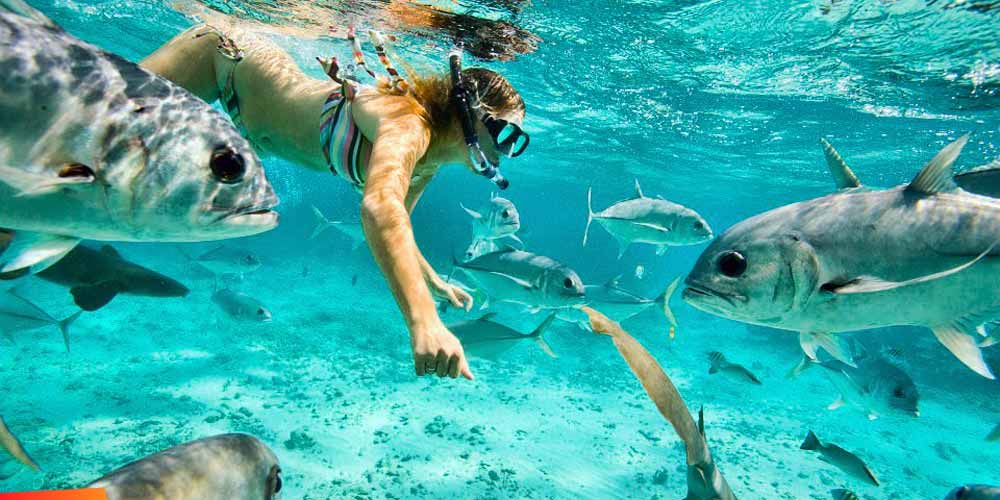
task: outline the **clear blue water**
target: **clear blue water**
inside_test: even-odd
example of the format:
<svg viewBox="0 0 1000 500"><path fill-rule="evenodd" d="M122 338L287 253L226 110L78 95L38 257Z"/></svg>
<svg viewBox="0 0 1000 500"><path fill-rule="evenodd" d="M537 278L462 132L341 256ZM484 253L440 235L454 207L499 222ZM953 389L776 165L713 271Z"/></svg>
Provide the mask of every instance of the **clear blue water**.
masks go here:
<svg viewBox="0 0 1000 500"><path fill-rule="evenodd" d="M173 245L119 245L126 256L185 282L194 290L186 299L118 298L102 311L85 315L72 327L73 352L67 355L54 328L21 335L16 345L1 344L4 417L45 471L23 471L0 482L0 492L81 486L125 462L190 439L231 431L255 433L276 451L285 472L285 498L681 498L685 490L682 446L605 338L559 323L548 335L558 360L526 344L497 362L474 361L475 383L414 378L404 324L370 255L333 231L309 242L313 203L334 219L356 219L358 196L341 180L265 156L269 176L281 198L282 224L269 233L231 243L261 255L265 264L238 285L270 307L275 321L262 325L234 324L211 303L212 278L193 268ZM690 268L704 245L674 249L659 258L650 247L634 246L618 261L615 240L595 226L588 247L581 247L588 186L600 207L630 195L637 177L648 195L658 194L698 210L717 231L769 208L825 194L832 189L817 140L827 136L869 185L890 186L906 182L943 145L965 132L973 135L957 167L970 168L1000 156L1000 10L970 9L960 2L890 1L635 1L629 2L532 2L514 20L543 39L536 52L494 67L506 74L527 100L531 149L505 167L530 248L572 266L590 284L624 273L624 285L652 297ZM919 419L886 416L872 422L854 409L825 410L837 392L818 372L787 381L783 374L800 358L795 335L753 328L698 312L674 297L679 326L671 342L663 318L649 311L624 324L661 362L693 409L705 405L709 442L716 460L740 499L829 498L829 489L846 486L864 498L937 499L958 483L1000 483L1000 445L982 439L1000 420L1000 386L962 367L925 329L900 328L855 334L871 348L899 347L922 396ZM31 3L83 40L137 61L193 22L167 2L40 0ZM492 187L455 167L434 181L413 217L419 246L441 271L469 240L469 220L458 204L482 205ZM808 429L864 457L884 485L866 486L798 448ZM312 58L332 52L347 56L346 44L281 30L297 20L260 15L279 42L314 76L322 76ZM719 350L753 368L765 383L759 388L708 375L707 351ZM404 35L396 49L415 63L442 68L447 42ZM65 289L31 280L23 292L59 318L74 311ZM503 320L527 332L542 318L504 311ZM494 17L511 16L500 9L464 1L455 7ZM1000 367L1000 349L986 350L987 362ZM631 272L640 263L647 271L640 281ZM215 245L189 245L189 253ZM0 472L17 470L8 460Z"/></svg>

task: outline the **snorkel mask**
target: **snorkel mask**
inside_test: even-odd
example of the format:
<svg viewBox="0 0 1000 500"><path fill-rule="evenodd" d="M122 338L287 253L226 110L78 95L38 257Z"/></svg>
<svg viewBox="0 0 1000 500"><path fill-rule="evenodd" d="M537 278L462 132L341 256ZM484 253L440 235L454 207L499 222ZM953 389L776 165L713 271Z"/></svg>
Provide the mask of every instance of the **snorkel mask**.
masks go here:
<svg viewBox="0 0 1000 500"><path fill-rule="evenodd" d="M506 190L510 182L499 172L499 162L491 162L482 149L473 119L475 112L470 102L470 96L461 79L461 50L456 48L449 56L454 103L458 109L465 142L468 148L471 162L478 173L494 182L500 190ZM480 120L491 136L497 151L510 157L515 157L523 153L530 141L530 137L515 124L488 116L484 116Z"/></svg>

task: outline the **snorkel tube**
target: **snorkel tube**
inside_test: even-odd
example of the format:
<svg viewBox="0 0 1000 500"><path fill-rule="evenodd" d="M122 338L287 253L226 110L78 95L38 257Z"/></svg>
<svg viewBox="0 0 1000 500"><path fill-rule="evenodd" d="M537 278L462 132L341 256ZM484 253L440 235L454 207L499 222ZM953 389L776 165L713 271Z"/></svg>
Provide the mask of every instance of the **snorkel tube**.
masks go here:
<svg viewBox="0 0 1000 500"><path fill-rule="evenodd" d="M499 165L490 161L481 148L473 120L473 111L467 90L461 80L461 51L459 47L450 53L449 58L451 78L453 85L453 101L458 110L465 143L468 148L471 161L477 173L493 181L500 190L508 189L509 181L499 172Z"/></svg>

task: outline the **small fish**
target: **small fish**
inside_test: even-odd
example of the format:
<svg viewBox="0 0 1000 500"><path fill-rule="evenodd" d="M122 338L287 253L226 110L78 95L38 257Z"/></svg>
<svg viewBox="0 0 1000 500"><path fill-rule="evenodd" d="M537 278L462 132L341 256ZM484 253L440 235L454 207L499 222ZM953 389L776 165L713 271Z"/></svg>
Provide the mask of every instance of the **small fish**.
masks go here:
<svg viewBox="0 0 1000 500"><path fill-rule="evenodd" d="M271 312L261 303L249 295L224 288L213 293L212 300L226 313L234 319L245 321L264 322L272 322L272 317Z"/></svg>
<svg viewBox="0 0 1000 500"><path fill-rule="evenodd" d="M977 485L966 485L955 488L946 496L944 500L1000 500L1000 487L979 484Z"/></svg>
<svg viewBox="0 0 1000 500"><path fill-rule="evenodd" d="M189 293L189 289L181 283L169 277L124 259L111 245L104 245L98 249L87 245L79 245L54 265L40 272L36 276L47 281L68 287L76 305L85 311L95 311L105 306L119 294L153 297L184 297ZM4 248L2 230L0 230L0 249ZM13 277L25 273L21 271L13 273ZM8 279L7 276L0 276L0 279Z"/></svg>
<svg viewBox="0 0 1000 500"><path fill-rule="evenodd" d="M472 217L473 235L473 240L490 240L506 238L511 238L520 241L514 234L520 229L519 213L511 201L493 194L488 205L481 211L472 210L460 204L461 208Z"/></svg>
<svg viewBox="0 0 1000 500"><path fill-rule="evenodd" d="M301 277L308 277L310 270L308 265L304 264L302 267L301 273Z"/></svg>
<svg viewBox="0 0 1000 500"><path fill-rule="evenodd" d="M553 358L558 357L542 337L544 333L556 316L551 313L535 330L528 334L523 334L492 320L496 313L489 313L475 320L460 322L448 325L448 329L460 340L465 351L469 355L485 359L496 360L499 356L508 351L520 342L527 340L533 341L548 355Z"/></svg>
<svg viewBox="0 0 1000 500"><path fill-rule="evenodd" d="M356 250L366 242L363 227L358 223L328 220L316 206L311 206L315 217L315 225L309 239L314 239L329 228L333 228L347 237L351 240L352 250Z"/></svg>
<svg viewBox="0 0 1000 500"><path fill-rule="evenodd" d="M1 0L0 5L0 102L4 103L0 129L0 227L13 229L16 236L0 262L0 273L27 268L39 272L66 255L80 240L185 242L217 240L252 235L272 229L278 224L277 198L250 143L240 135L231 122L218 111L179 86L128 61L75 38L21 0Z"/></svg>
<svg viewBox="0 0 1000 500"><path fill-rule="evenodd" d="M820 442L817 436L810 430L800 448L801 449L811 451L818 451L820 460L835 466L851 476L869 483L875 486L880 486L880 483L868 466L859 458L854 454L834 444Z"/></svg>
<svg viewBox="0 0 1000 500"><path fill-rule="evenodd" d="M671 327L675 327L677 322L673 313L669 306L669 301L679 282L679 278L672 281L657 298L647 298L626 290L619 286L619 276L599 286L589 285L585 286L586 301L588 305L599 307L611 318L616 321L622 322L644 311L652 306L656 306L663 314Z"/></svg>
<svg viewBox="0 0 1000 500"><path fill-rule="evenodd" d="M919 417L919 392L911 377L901 368L881 357L864 354L854 357L855 367L837 360L815 361L803 356L802 360L789 374L789 378L794 377L806 369L814 365L819 365L841 395L827 409L833 410L847 404L866 414L871 421L882 415L895 413L913 417Z"/></svg>
<svg viewBox="0 0 1000 500"><path fill-rule="evenodd" d="M355 273L352 277L351 281L351 285L354 286L357 284L358 280L358 275L356 274Z"/></svg>
<svg viewBox="0 0 1000 500"><path fill-rule="evenodd" d="M660 412L669 422L684 443L686 455L688 493L684 500L736 500L735 496L713 460L705 437L704 412L700 409L696 423L675 386L659 364L646 349L618 324L591 307L585 306L580 308L588 317L591 324L591 331L611 337L615 346Z"/></svg>
<svg viewBox="0 0 1000 500"><path fill-rule="evenodd" d="M640 264L636 266L634 273L635 277L640 280L644 278L645 268Z"/></svg>
<svg viewBox="0 0 1000 500"><path fill-rule="evenodd" d="M14 341L13 332L30 330L52 325L57 326L62 334L67 353L69 351L69 327L84 311L79 311L63 320L57 320L36 305L19 295L16 288L12 288L0 293L0 323L2 332L10 341Z"/></svg>
<svg viewBox="0 0 1000 500"><path fill-rule="evenodd" d="M478 257L468 262L454 262L455 266L469 275L492 300L521 304L535 311L543 309L551 309L574 306L583 302L585 290L581 280L575 271L548 257L509 248Z"/></svg>
<svg viewBox="0 0 1000 500"><path fill-rule="evenodd" d="M831 495L834 500L859 500L856 494L851 491L844 489L835 489L831 491Z"/></svg>
<svg viewBox="0 0 1000 500"><path fill-rule="evenodd" d="M833 194L777 208L735 224L706 248L688 276L683 297L691 306L722 317L799 333L800 347L813 360L820 347L842 362L852 365L847 344L838 333L897 325L927 326L942 344L963 363L981 376L995 379L977 343L983 332L982 325L1000 315L996 291L1000 270L1000 199L971 194L958 188L952 178L952 166L969 137L964 136L940 150L908 184L885 190L865 189L832 147L823 141L827 162L839 190ZM878 249L878 258L872 258L872 249Z"/></svg>
<svg viewBox="0 0 1000 500"><path fill-rule="evenodd" d="M257 438L244 434L224 434L185 443L128 464L91 483L86 487L105 489L108 500L278 500L282 487L281 468L274 453Z"/></svg>
<svg viewBox="0 0 1000 500"><path fill-rule="evenodd" d="M681 246L699 244L712 238L712 231L706 221L696 212L686 207L661 199L648 198L644 196L638 181L635 181L636 197L618 202L600 212L593 212L591 201L592 188L588 190L588 217L583 242L586 247L591 224L595 219L610 233L616 238L619 244L619 260L628 248L632 243L647 243L657 247L657 255L662 255L669 246Z"/></svg>
<svg viewBox="0 0 1000 500"><path fill-rule="evenodd" d="M987 435L986 440L989 441L1000 441L1000 424L997 424L991 432Z"/></svg>
<svg viewBox="0 0 1000 500"><path fill-rule="evenodd" d="M255 271L261 267L261 261L257 255L247 250L226 245L220 245L194 258L188 257L191 261L218 276L229 275L236 275L240 276Z"/></svg>
<svg viewBox="0 0 1000 500"><path fill-rule="evenodd" d="M21 443L9 429L0 415L0 446L11 456L24 465L37 472L41 470L40 468L28 454L24 449Z"/></svg>
<svg viewBox="0 0 1000 500"><path fill-rule="evenodd" d="M711 366L709 370L708 374L722 373L731 377L737 380L748 382L758 385L762 385L762 382L749 370L742 365L729 362L721 352L713 351L708 355L711 362Z"/></svg>

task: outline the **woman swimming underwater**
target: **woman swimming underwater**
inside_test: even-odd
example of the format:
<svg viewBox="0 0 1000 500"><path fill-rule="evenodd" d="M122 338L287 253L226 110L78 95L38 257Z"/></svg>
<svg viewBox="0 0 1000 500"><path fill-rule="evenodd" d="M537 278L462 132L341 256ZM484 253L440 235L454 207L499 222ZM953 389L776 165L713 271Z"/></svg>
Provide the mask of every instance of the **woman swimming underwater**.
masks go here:
<svg viewBox="0 0 1000 500"><path fill-rule="evenodd" d="M501 156L519 156L528 145L528 136L520 129L526 111L522 98L503 76L483 68L461 69L459 54L450 55L450 75L409 75L405 81L386 63L391 76L372 88L338 76L336 61L326 61L324 66L333 81L308 77L286 52L270 42L241 31L225 32L202 24L181 33L145 59L140 65L177 83L210 103L219 98L237 126L259 148L314 170L328 170L350 182L362 194L361 219L368 244L389 285L408 326L416 374L473 378L461 344L439 319L433 294L447 299L456 307L472 308L471 296L441 279L416 246L409 214L442 164L463 164L505 188L506 181L497 170ZM215 175L236 180L243 174L243 159L236 157L214 162L222 171ZM361 54L355 43L356 58Z"/></svg>

